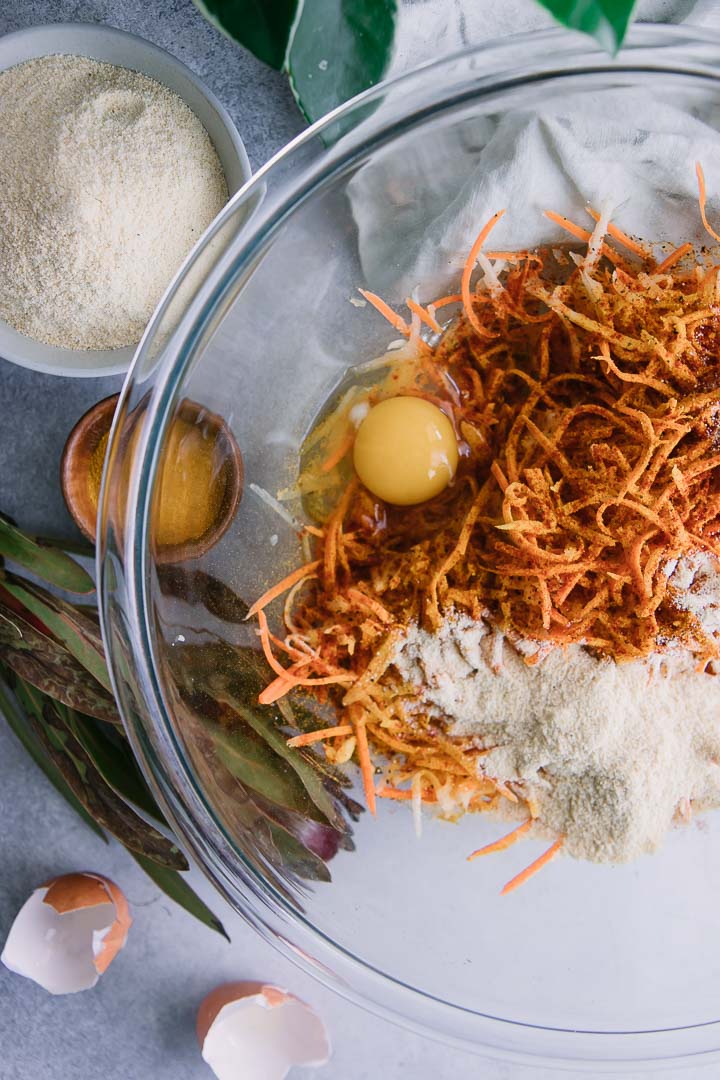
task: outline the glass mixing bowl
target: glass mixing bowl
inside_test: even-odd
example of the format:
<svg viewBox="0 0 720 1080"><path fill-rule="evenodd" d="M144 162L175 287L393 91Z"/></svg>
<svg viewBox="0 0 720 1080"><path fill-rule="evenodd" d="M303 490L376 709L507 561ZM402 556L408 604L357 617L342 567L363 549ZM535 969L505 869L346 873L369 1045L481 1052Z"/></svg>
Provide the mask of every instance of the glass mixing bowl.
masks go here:
<svg viewBox="0 0 720 1080"><path fill-rule="evenodd" d="M408 293L394 286L419 235L430 176L458 190L495 134L495 162L512 153L513 121L530 109L543 120L574 98L601 106L607 91L627 94L627 131L636 145L653 133L637 127L632 101L666 103L720 125L720 37L666 26L636 28L617 60L596 51L585 39L558 30L503 40L436 63L366 93L303 134L243 187L191 256L152 320L126 383L112 435L102 497L100 563L104 629L118 698L130 738L169 820L220 892L268 939L341 993L390 1017L502 1058L612 1071L682 1060L720 1061L720 1007L716 993L720 961L720 817L671 834L659 854L613 868L559 859L528 886L503 899L499 887L542 850L532 842L468 866L466 854L499 833L498 823L473 814L454 825L429 819L418 841L406 805L382 805L377 821L364 813L354 828L355 850L341 849L330 862L331 882L296 875L280 859L266 820L248 813L247 789L212 764L213 745L205 725L234 660L257 642L235 597L251 601L297 557L297 534L257 492L275 492L294 477L300 440L348 369L381 353L392 334L374 313L348 303L358 286L379 284L392 303ZM168 562L156 537L169 433L178 416L234 436L244 458L245 484L239 507L214 531ZM637 190L652 182L655 162L639 155ZM463 249L482 223L470 215Z"/></svg>

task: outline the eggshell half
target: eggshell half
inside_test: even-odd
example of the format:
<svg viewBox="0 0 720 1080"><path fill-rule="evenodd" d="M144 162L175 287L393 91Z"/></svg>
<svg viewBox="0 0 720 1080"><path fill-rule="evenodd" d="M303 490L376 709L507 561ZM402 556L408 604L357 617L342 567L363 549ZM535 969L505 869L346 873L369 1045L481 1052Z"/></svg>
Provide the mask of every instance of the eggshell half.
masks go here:
<svg viewBox="0 0 720 1080"><path fill-rule="evenodd" d="M125 943L132 920L126 898L117 885L108 879L94 873L73 873L53 879L36 889L20 910L11 928L0 959L9 970L33 980L53 994L75 993L93 987Z"/></svg>
<svg viewBox="0 0 720 1080"><path fill-rule="evenodd" d="M205 998L198 1011L197 1031L203 1057L219 1080L284 1080L292 1066L320 1066L326 1064L331 1052L328 1036L323 1023L310 1007L283 989L254 982L235 982L218 987Z"/></svg>

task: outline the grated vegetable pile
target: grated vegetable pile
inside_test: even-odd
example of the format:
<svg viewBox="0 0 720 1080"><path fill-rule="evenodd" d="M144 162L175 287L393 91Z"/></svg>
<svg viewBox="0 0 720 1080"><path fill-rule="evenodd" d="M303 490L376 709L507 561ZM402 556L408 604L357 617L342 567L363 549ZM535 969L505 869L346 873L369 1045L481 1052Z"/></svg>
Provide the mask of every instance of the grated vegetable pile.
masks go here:
<svg viewBox="0 0 720 1080"><path fill-rule="evenodd" d="M329 758L344 762L357 752L371 811L377 796L438 803L446 815L525 802L531 819L538 813L521 785L483 773L482 758L488 751L473 738L455 734L431 711L423 715L393 661L397 644L410 624L436 633L448 616L485 620L495 629L497 657L509 640L532 665L556 648L581 644L594 655L623 662L683 648L702 672L719 656L720 644L674 585L668 569L687 556L720 556L720 268L685 244L660 260L597 213L592 231L548 214L584 245L584 251L484 252L499 211L484 227L470 253L458 293L423 307L410 299L410 324L371 293L363 294L410 342L395 358L387 356L385 380L341 403L319 441L324 454L301 475L300 491L322 490L330 505L324 518L306 530L315 548L312 559L268 591L254 606L266 655L277 676L260 698L267 704L300 687L337 708L337 725L291 739L295 746L323 740ZM398 392L416 394L436 403L452 419L462 457L454 483L434 501L401 511L380 503L351 476L352 409ZM283 628L272 634L265 609L284 594ZM376 791L370 746L384 757L384 784ZM704 222L704 183L699 169ZM421 326L435 336L423 340Z"/></svg>

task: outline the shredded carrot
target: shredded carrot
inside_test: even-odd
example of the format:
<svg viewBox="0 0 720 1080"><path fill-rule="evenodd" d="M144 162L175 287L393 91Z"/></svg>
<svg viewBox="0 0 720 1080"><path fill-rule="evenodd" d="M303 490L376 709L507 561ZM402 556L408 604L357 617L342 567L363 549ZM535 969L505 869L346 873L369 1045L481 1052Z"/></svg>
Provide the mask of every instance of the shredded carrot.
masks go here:
<svg viewBox="0 0 720 1080"><path fill-rule="evenodd" d="M354 725L357 742L357 750L363 782L367 807L371 814L376 815L376 805L375 790L373 778L373 768L369 750L365 720L361 720Z"/></svg>
<svg viewBox="0 0 720 1080"><path fill-rule="evenodd" d="M346 684L353 681L353 677L349 675L334 675L322 677L304 678L299 676L289 668L285 672L268 685L258 698L259 703L264 705L271 704L283 697L292 689L299 687L309 687L326 686L338 684Z"/></svg>
<svg viewBox="0 0 720 1080"><path fill-rule="evenodd" d="M338 505L327 521L324 549L323 570L323 578L326 588L331 590L337 586L337 572L344 517L354 496L357 485L357 479L352 479L346 488Z"/></svg>
<svg viewBox="0 0 720 1080"><path fill-rule="evenodd" d="M436 333L441 333L442 329L432 314L418 303L411 298L407 298L406 304L410 310L425 324Z"/></svg>
<svg viewBox="0 0 720 1080"><path fill-rule="evenodd" d="M582 228L563 216L553 211L545 210L543 215L558 225L571 235L580 240L587 242L591 240L592 233ZM601 247L602 253L614 263L618 261L620 257L604 242Z"/></svg>
<svg viewBox="0 0 720 1080"><path fill-rule="evenodd" d="M259 635L266 660L273 671L284 680L287 676L288 669L284 668L276 659L272 651L269 629L266 617L264 611L258 611ZM286 648L282 642L279 642L281 648ZM308 663L310 658L306 658L305 662ZM290 652L295 650L286 650Z"/></svg>
<svg viewBox="0 0 720 1080"><path fill-rule="evenodd" d="M258 611L259 629L259 635L265 657L270 667L279 676L284 678L287 670L277 661L272 652L269 638L269 634L267 620L263 611Z"/></svg>
<svg viewBox="0 0 720 1080"><path fill-rule="evenodd" d="M693 252L693 248L692 243L686 242L678 247L675 251L669 254L656 268L655 273L660 274L665 273L673 267L687 255Z"/></svg>
<svg viewBox="0 0 720 1080"><path fill-rule="evenodd" d="M280 676L268 685L257 698L260 705L270 705L279 700L292 690L296 685L294 679Z"/></svg>
<svg viewBox="0 0 720 1080"><path fill-rule="evenodd" d="M490 251L486 253L487 259L517 262L532 259L539 260L538 256L528 251Z"/></svg>
<svg viewBox="0 0 720 1080"><path fill-rule="evenodd" d="M409 335L411 329L406 322L395 312L389 306L382 298L371 292L363 289L358 289L361 294L396 330L405 335Z"/></svg>
<svg viewBox="0 0 720 1080"><path fill-rule="evenodd" d="M442 307L455 303L462 302L462 294L454 294L442 297L436 300L429 306L436 310Z"/></svg>
<svg viewBox="0 0 720 1080"><path fill-rule="evenodd" d="M564 842L564 837L560 836L543 854L506 884L501 891L501 895L506 895L522 885L547 864L552 860L562 847Z"/></svg>
<svg viewBox="0 0 720 1080"><path fill-rule="evenodd" d="M349 724L342 724L309 732L290 738L287 742L287 746L291 748L297 748L309 745L332 738L349 735L353 734L353 727Z"/></svg>
<svg viewBox="0 0 720 1080"><path fill-rule="evenodd" d="M607 233L616 240L643 260L647 260L651 257L650 254L643 245L634 240L611 222L607 225ZM587 211L596 222L600 220L600 214L590 207L587 207Z"/></svg>
<svg viewBox="0 0 720 1080"><path fill-rule="evenodd" d="M270 633L266 617L262 609L258 613L259 634L264 654L268 664L278 677L266 690L272 689L272 701L277 700L293 686L313 686L352 682L353 678L349 673L334 671L330 676L306 678L302 670L318 658L312 652L304 653L290 646ZM291 668L284 668L277 660L272 652L271 641L275 642L279 647L290 654L296 660ZM263 704L269 704L270 700L263 700L263 693L258 700Z"/></svg>
<svg viewBox="0 0 720 1080"><path fill-rule="evenodd" d="M720 242L720 236L709 224L706 214L706 187L703 169L699 161L696 164L696 174L698 183L699 199L699 208L703 225L708 233L715 241Z"/></svg>
<svg viewBox="0 0 720 1080"><path fill-rule="evenodd" d="M413 791L406 789L398 789L385 785L376 790L377 797L397 801L411 801L413 797ZM433 803L437 802L437 797L434 791L430 790L426 790L422 792L422 802Z"/></svg>
<svg viewBox="0 0 720 1080"><path fill-rule="evenodd" d="M321 560L315 560L293 571L283 579L264 593L249 609L246 619L250 618L269 605L272 601L280 596L295 584L318 569L321 564Z"/></svg>
<svg viewBox="0 0 720 1080"><path fill-rule="evenodd" d="M321 473L325 474L331 472L333 468L341 462L350 450L354 442L355 436L355 432L351 429L343 439L339 441L332 453L326 458L320 468Z"/></svg>
<svg viewBox="0 0 720 1080"><path fill-rule="evenodd" d="M617 661L632 660L681 644L705 670L710 646L690 614L674 609L667 567L690 551L720 552L720 463L716 383L720 382L720 268L692 258L693 246L683 243L656 266L645 248L610 224L606 235L640 259L630 262L594 234L548 210L548 217L591 248L591 257L564 257L562 249L485 253L485 243L502 210L479 233L461 275L461 291L423 307L409 300L413 329L409 348L388 364L371 401L394 392L420 396L437 404L450 418L463 448L454 481L440 496L417 506L397 508L381 503L354 478L339 494L326 475L351 447L335 440L306 477L327 500L321 524L308 527L303 541L317 556L265 593L250 610L258 616L260 643L274 677L258 699L268 705L299 689L337 713L337 724L291 739L291 745L325 744L330 761L358 761L369 808L380 798L411 802L417 825L421 803L433 803L441 816L452 818L465 811L496 811L510 800L534 817L538 811L522 784L482 773L483 755L491 751L469 736L451 735L414 686L403 683L395 654L411 622L432 633L451 612L492 625L490 666L499 672L505 651L516 642L527 665L539 664L553 650L579 644ZM417 339L420 321L437 332L436 310L451 302L463 304L437 345ZM506 849L532 828L529 820L469 858ZM562 838L504 888L506 893L525 881L560 850ZM270 631L264 609L283 593L282 630ZM377 296L363 294L398 330L408 325ZM347 395L328 430L345 432ZM488 287L471 288L476 264L480 262ZM374 791L374 760L383 761L384 782ZM706 191L699 169L700 204L704 215Z"/></svg>
<svg viewBox="0 0 720 1080"><path fill-rule="evenodd" d="M463 270L461 282L461 295L464 309L468 320L477 333L482 337L486 336L487 331L480 323L474 311L470 289L471 277L476 265L477 259L484 244L494 227L506 211L502 210L494 214L481 230L472 246Z"/></svg>
<svg viewBox="0 0 720 1080"><path fill-rule="evenodd" d="M430 581L428 590L429 608L436 620L439 614L437 600L437 592L441 581L464 555L467 549L475 525L483 507L485 491L484 488L471 505L464 519L455 544L445 557Z"/></svg>
<svg viewBox="0 0 720 1080"><path fill-rule="evenodd" d="M507 478L504 474L501 467L497 461L493 461L491 468L491 473L495 478L500 488L503 493L508 488L509 482Z"/></svg>
<svg viewBox="0 0 720 1080"><path fill-rule="evenodd" d="M587 242L591 239L591 232L575 224L565 217L551 210L544 210L544 216L558 225L577 239Z"/></svg>
<svg viewBox="0 0 720 1080"><path fill-rule="evenodd" d="M478 857L502 851L508 848L530 829L533 823L533 817L529 818L503 837L473 852L467 857L467 861L471 861Z"/></svg>
<svg viewBox="0 0 720 1080"><path fill-rule="evenodd" d="M351 588L347 590L347 596L356 603L365 608L372 613L384 624L389 624L394 621L393 617L389 611L378 601L364 592L358 589Z"/></svg>

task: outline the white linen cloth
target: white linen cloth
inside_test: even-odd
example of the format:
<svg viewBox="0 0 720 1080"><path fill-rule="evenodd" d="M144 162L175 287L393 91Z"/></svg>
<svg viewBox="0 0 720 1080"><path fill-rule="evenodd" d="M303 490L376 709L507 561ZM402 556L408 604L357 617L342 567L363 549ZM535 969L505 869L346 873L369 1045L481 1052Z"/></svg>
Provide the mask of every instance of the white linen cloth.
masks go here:
<svg viewBox="0 0 720 1080"><path fill-rule="evenodd" d="M420 63L497 37L556 26L555 19L535 0L400 0L395 51L389 74L391 76L416 66ZM689 23L720 27L720 4L715 0L638 0L634 16L635 22L654 22Z"/></svg>
<svg viewBox="0 0 720 1080"><path fill-rule="evenodd" d="M508 208L492 235L491 248L530 247L555 242L564 234L541 214L550 208L592 229L592 220L584 214L584 206L611 207L613 220L632 234L656 243L704 237L698 212L695 161L702 161L710 192L720 191L720 99L692 92L679 104L675 87L664 100L655 85L650 92L624 87L566 94L504 114L472 116L454 127L434 132L432 138L411 140L403 154L381 152L350 182L349 193L358 230L360 256L367 285L397 301L417 288L424 301L453 285L479 227L498 209ZM508 0L501 4L480 0L428 0L402 8L394 71L439 51L429 47L434 35L442 53L462 45L499 36L505 31L551 26L552 18L532 0ZM699 23L720 29L720 4L711 1L695 3L648 0L638 6L639 19ZM720 215L720 200L710 198L709 212ZM463 12L463 19L448 17L448 6Z"/></svg>

